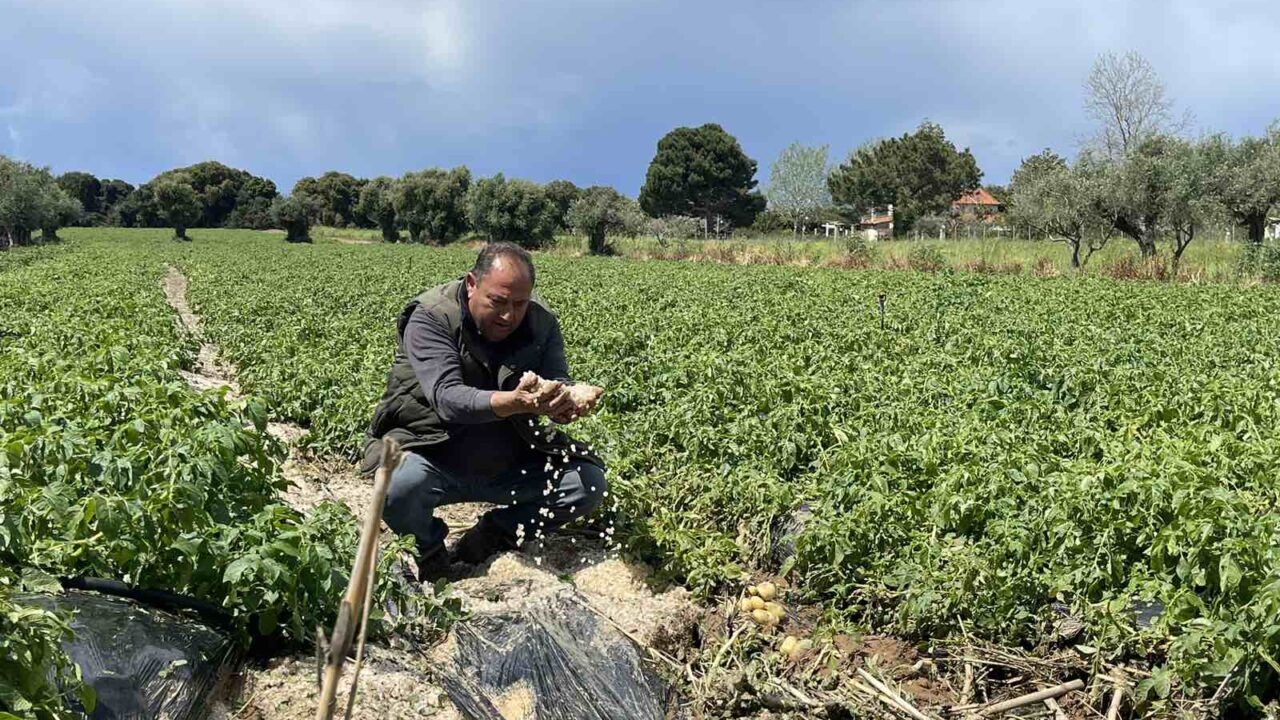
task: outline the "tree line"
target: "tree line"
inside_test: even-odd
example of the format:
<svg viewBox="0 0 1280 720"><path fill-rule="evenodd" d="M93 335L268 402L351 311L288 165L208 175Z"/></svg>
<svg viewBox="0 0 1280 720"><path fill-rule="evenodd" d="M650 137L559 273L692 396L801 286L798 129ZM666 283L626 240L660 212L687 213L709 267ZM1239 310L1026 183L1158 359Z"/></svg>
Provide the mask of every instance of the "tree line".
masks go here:
<svg viewBox="0 0 1280 720"><path fill-rule="evenodd" d="M556 233L574 231L586 236L592 253L606 253L608 235L651 233L661 237L692 237L700 227L750 224L766 204L755 188L756 162L747 157L736 140L716 124L677 129L663 138L638 201L607 186L580 187L565 179L542 184L503 175L474 179L467 166L409 172L399 177L359 178L336 170L298 180L287 197L280 194L272 181L212 160L166 171L138 187L77 171L55 176L48 169L0 157L0 226L9 247L55 238L58 226L172 227L176 238L186 240L188 228L284 228L290 241L307 241L312 224L379 229L384 240L437 244L451 242L471 233L492 240L505 240L536 248L548 243Z"/></svg>
<svg viewBox="0 0 1280 720"><path fill-rule="evenodd" d="M8 246L56 238L56 229L67 224L173 228L180 239L190 227L282 228L290 241L307 241L311 224L379 229L387 242L445 243L470 235L540 247L562 231L585 235L592 253L607 253L609 236L650 234L661 240L725 234L747 227L759 232L792 231L831 220L853 225L868 211L892 205L895 232L933 231L945 223L953 200L980 187L983 174L969 148L958 149L939 124L925 120L914 132L866 142L833 167L828 163L828 146L790 145L772 163L768 188L757 187L757 162L717 123L674 129L660 139L636 200L606 186L580 188L566 179L543 184L498 175L475 179L467 167L437 168L367 179L336 171L299 179L285 198L271 180L212 161L166 171L140 186L77 171L54 177L47 169L0 157L0 233ZM985 186L1005 207L1004 225L1066 243L1077 268L1115 236L1131 238L1145 257L1155 255L1158 241L1169 241L1175 268L1187 246L1209 226L1242 225L1253 248L1261 244L1271 212L1280 204L1280 123L1257 137L1230 138L1222 134L1185 138L1190 116L1178 116L1154 70L1140 55L1101 55L1085 83L1085 112L1097 122L1097 131L1072 162L1048 149L1023 160L1007 187Z"/></svg>
<svg viewBox="0 0 1280 720"><path fill-rule="evenodd" d="M650 234L662 239L718 234L749 227L768 231L791 206L771 190L769 198L756 186L757 163L722 126L713 123L673 129L660 140L638 197L634 200L605 185L582 188L565 179L543 184L498 175L475 180L467 167L433 168L393 177L359 178L336 170L298 180L287 197L280 194L272 181L212 160L166 171L138 187L76 171L54 177L48 169L6 159L0 179L0 223L11 245L32 242L32 230L65 225L110 225L128 227L173 227L177 238L186 239L187 228L285 228L290 240L306 240L311 224L379 229L385 240L430 243L447 243L470 233L494 240L510 240L533 248L546 244L557 233L571 231L587 236L591 253L607 253L610 234ZM937 125L926 123L917 133L861 149L832 176L830 195L860 213L861 204L898 201L906 224L914 214L930 210L949 189L916 187L935 180L918 181L922 170L941 157L957 169L947 171L967 188L980 176L971 154L955 152ZM21 211L4 211L20 185L27 195ZM900 180L908 188L899 192L891 186ZM883 172L890 165L897 167L896 176ZM785 161L774 165L781 179Z"/></svg>

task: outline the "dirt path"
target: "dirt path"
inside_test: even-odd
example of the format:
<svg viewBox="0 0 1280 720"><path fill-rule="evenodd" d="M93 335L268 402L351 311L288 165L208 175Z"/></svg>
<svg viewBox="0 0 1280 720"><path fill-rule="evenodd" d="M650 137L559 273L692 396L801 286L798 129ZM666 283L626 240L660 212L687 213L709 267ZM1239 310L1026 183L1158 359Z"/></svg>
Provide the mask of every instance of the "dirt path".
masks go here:
<svg viewBox="0 0 1280 720"><path fill-rule="evenodd" d="M447 591L474 615L522 613L570 596L580 598L615 627L642 644L660 649L690 645L700 613L687 590L679 587L656 593L649 585L650 569L621 561L597 533L570 530L520 552L500 555L473 575L456 580ZM426 655L408 647L371 644L360 681L360 693L352 717L373 720L412 718L455 720L460 717L432 673L447 665L453 640L447 640ZM300 720L314 717L317 694L314 658L308 655L275 659L264 667L250 667L229 683L212 715L215 719ZM299 451L298 443L307 430L291 423L270 422L267 430L290 448L281 473L291 482L283 500L304 513L325 500L341 502L362 518L373 494L372 485L347 461L309 456ZM221 359L217 346L204 337L200 320L187 301L187 279L178 269L168 267L162 288L181 328L201 343L195 370L182 374L194 389L209 390L225 387L234 398L241 394L234 367ZM451 527L450 545L490 506L482 504L459 504L438 509L438 513ZM512 712L511 718L526 718L526 712Z"/></svg>

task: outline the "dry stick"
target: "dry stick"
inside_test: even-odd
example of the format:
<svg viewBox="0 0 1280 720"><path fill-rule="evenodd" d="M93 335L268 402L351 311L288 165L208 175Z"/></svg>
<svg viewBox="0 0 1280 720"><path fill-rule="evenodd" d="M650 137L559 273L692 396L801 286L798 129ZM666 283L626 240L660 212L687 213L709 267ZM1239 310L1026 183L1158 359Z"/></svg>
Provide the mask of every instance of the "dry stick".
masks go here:
<svg viewBox="0 0 1280 720"><path fill-rule="evenodd" d="M892 700L902 710L917 720L932 720L931 718L920 711L888 687L873 675L859 667L856 672L876 689Z"/></svg>
<svg viewBox="0 0 1280 720"><path fill-rule="evenodd" d="M712 662L706 674L709 675L717 669L724 655L737 639L746 626L745 623L738 625L731 634L727 640L714 657Z"/></svg>
<svg viewBox="0 0 1280 720"><path fill-rule="evenodd" d="M974 684L974 673L972 663L966 661L964 665L964 679L960 697L960 705L968 704L971 701Z"/></svg>
<svg viewBox="0 0 1280 720"><path fill-rule="evenodd" d="M316 714L316 720L331 720L335 711L334 702L343 664L351 647L355 632L353 621L356 605L364 599L367 585L370 581L370 561L373 556L372 548L378 541L381 513L391 473L400 460L399 444L388 438L383 440L383 449L381 463L375 475L374 497L367 511L353 568L346 592L340 604L327 654L320 701Z"/></svg>
<svg viewBox="0 0 1280 720"><path fill-rule="evenodd" d="M903 714L914 717L904 706L894 701L892 697L857 680L852 680L851 683L853 687L859 690L884 704L893 711L890 716L897 717L894 713Z"/></svg>
<svg viewBox="0 0 1280 720"><path fill-rule="evenodd" d="M978 712L979 717L985 717L999 714L1014 709L1060 696L1068 692L1084 688L1083 680L1076 679L1048 688L1027 694L986 707Z"/></svg>
<svg viewBox="0 0 1280 720"><path fill-rule="evenodd" d="M808 707L822 707L823 703L808 696L784 681L779 679L772 679L770 683L786 692L795 698L802 704Z"/></svg>
<svg viewBox="0 0 1280 720"><path fill-rule="evenodd" d="M1115 683L1115 685L1107 715L1107 720L1118 720L1124 694L1124 682L1123 677ZM1120 673L1124 672L1121 668Z"/></svg>
<svg viewBox="0 0 1280 720"><path fill-rule="evenodd" d="M375 542L370 545L369 575L365 585L365 594L360 628L351 684L344 719L351 720L358 682L363 663L364 651L367 635L368 622L371 611L374 587L376 579L377 558L379 547L379 543Z"/></svg>

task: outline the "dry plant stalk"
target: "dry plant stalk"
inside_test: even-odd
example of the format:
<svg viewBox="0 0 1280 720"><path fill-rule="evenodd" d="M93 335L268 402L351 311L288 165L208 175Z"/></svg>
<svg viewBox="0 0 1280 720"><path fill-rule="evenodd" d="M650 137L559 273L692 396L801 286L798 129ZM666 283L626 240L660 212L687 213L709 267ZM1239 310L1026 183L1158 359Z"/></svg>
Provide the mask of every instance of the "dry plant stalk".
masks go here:
<svg viewBox="0 0 1280 720"><path fill-rule="evenodd" d="M1058 697L1073 690L1078 690L1084 687L1083 681L1076 679L1048 688L1027 694L992 705L978 712L979 717L986 717L996 715L1011 710Z"/></svg>
<svg viewBox="0 0 1280 720"><path fill-rule="evenodd" d="M373 499L366 513L352 572L345 594L339 605L338 613L326 656L320 701L316 714L317 720L332 720L335 709L334 704L338 684L346 657L356 636L355 617L356 608L362 608L365 614L361 621L360 633L362 650L364 631L367 627L367 614L370 603L382 510L391 474L400 461L401 453L397 442L384 438L381 462L375 476ZM350 691L354 697L356 686L354 680Z"/></svg>

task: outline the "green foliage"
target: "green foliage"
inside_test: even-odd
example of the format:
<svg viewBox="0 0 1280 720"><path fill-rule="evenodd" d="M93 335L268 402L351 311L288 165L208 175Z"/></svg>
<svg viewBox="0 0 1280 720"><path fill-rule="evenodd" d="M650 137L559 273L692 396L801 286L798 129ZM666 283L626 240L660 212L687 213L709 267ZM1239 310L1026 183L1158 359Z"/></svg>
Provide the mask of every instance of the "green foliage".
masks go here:
<svg viewBox="0 0 1280 720"><path fill-rule="evenodd" d="M383 176L368 181L361 191L355 212L367 222L379 228L384 241L396 243L399 239L394 201L394 190L396 181L391 178Z"/></svg>
<svg viewBox="0 0 1280 720"><path fill-rule="evenodd" d="M57 230L62 227L71 225L78 221L83 215L83 210L80 202L66 193L60 186L50 186L47 191L45 215L41 225L42 239L47 242L58 240Z"/></svg>
<svg viewBox="0 0 1280 720"><path fill-rule="evenodd" d="M316 213L315 199L311 196L305 195L292 195L287 198L278 198L271 205L270 212L274 227L286 230L286 241L293 243L310 243L311 239L309 234L311 219Z"/></svg>
<svg viewBox="0 0 1280 720"><path fill-rule="evenodd" d="M232 616L241 640L254 633L278 637L282 647L310 644L317 625L330 625L354 557L358 524L346 506L324 503L304 515L281 502L283 447L266 433L267 407L260 398L232 399L222 392L192 390L179 373L195 364L197 341L179 331L158 287L165 262L178 262L194 246L165 244L155 232L138 242L137 231L97 231L103 239L22 251L30 260L0 258L0 568L29 568L56 576L90 575L200 598L223 606ZM31 635L9 640L3 624L14 612L0 595L0 707L13 673L30 681L43 667L65 681L70 668L44 650L61 632L47 616L30 618ZM429 597L401 588L393 564L406 543L396 542L379 565L379 609L392 600L422 631L448 614ZM26 652L31 659L14 669L2 659L5 652ZM378 610L378 633L388 627ZM22 693L32 702L40 689Z"/></svg>
<svg viewBox="0 0 1280 720"><path fill-rule="evenodd" d="M677 241L683 245L684 241L696 238L701 231L702 223L701 219L687 216L677 216L673 215L650 219L646 224L645 231L655 237L660 247L667 247L672 240Z"/></svg>
<svg viewBox="0 0 1280 720"><path fill-rule="evenodd" d="M57 177L57 184L72 198L79 201L82 211L79 216L63 225L92 226L111 224L121 224L122 219L119 213L119 206L134 189L132 185L122 180L114 179L100 179L87 172L71 171Z"/></svg>
<svg viewBox="0 0 1280 720"><path fill-rule="evenodd" d="M614 188L606 186L594 186L584 189L577 199L571 204L567 216L568 223L576 231L587 236L589 252L596 255L611 254L606 241L608 233L620 231L628 226L630 216L635 215L632 211L633 201L617 192Z"/></svg>
<svg viewBox="0 0 1280 720"><path fill-rule="evenodd" d="M1085 642L1104 658L1149 665L1181 694L1209 696L1225 678L1233 696L1276 697L1276 676L1264 658L1278 654L1280 516L1271 511L1280 497L1273 479L1280 443L1270 429L1280 420L1280 393L1272 360L1280 351L1280 292L1273 288L1141 284L983 275L839 271L543 257L539 258L539 290L561 316L574 375L609 388L600 413L581 422L576 432L604 454L620 506L615 520L628 547L705 594L734 579L744 567L768 564L769 526L804 501L815 511L789 579L809 598L848 618L919 637L971 634L1002 642L1046 643L1055 602L1066 602L1087 624ZM189 246L186 263L207 330L242 369L241 382L290 418L310 423L313 447L354 457L395 346L390 324L403 302L422 288L457 276L474 258L467 251L378 246L319 245L282 264L267 241ZM1137 627L1130 608L1153 599L1166 608L1151 628ZM875 298L886 294L886 324L882 331ZM259 252L275 261L245 262Z"/></svg>
<svg viewBox="0 0 1280 720"><path fill-rule="evenodd" d="M982 175L970 150L958 151L946 137L941 125L926 121L913 133L868 144L854 151L844 163L836 168L829 177L831 196L836 204L846 208L854 218L876 207L894 204L896 231L909 231L918 217L928 214L941 214L961 194L978 188Z"/></svg>
<svg viewBox="0 0 1280 720"><path fill-rule="evenodd" d="M875 261L875 253L870 244L862 234L855 232L840 237L838 241L842 252L851 265L858 267L868 267Z"/></svg>
<svg viewBox="0 0 1280 720"><path fill-rule="evenodd" d="M1215 194L1226 212L1240 225L1247 229L1249 241L1255 245L1262 244L1266 221L1273 209L1280 204L1280 120L1270 126L1265 134L1259 137L1246 137L1234 142L1222 136L1212 137L1208 142L1220 145L1223 157L1214 172L1212 182Z"/></svg>
<svg viewBox="0 0 1280 720"><path fill-rule="evenodd" d="M154 196L156 212L174 228L175 238L186 240L186 227L199 220L202 211L199 199L187 176L180 174L172 174L150 184L150 189Z"/></svg>
<svg viewBox="0 0 1280 720"><path fill-rule="evenodd" d="M931 244L920 243L912 247L908 255L908 264L912 269L927 272L936 272L947 267L947 263L940 250L935 246Z"/></svg>
<svg viewBox="0 0 1280 720"><path fill-rule="evenodd" d="M32 243L32 232L41 229L43 241L56 240L56 229L76 220L82 212L80 203L68 195L57 183L47 168L38 168L27 163L0 156L0 236L6 248Z"/></svg>
<svg viewBox="0 0 1280 720"><path fill-rule="evenodd" d="M697 127L680 127L669 132L658 142L657 151L649 166L639 197L640 206L648 214L655 217L666 215L691 215L706 219L714 226L714 218L719 215L738 227L751 225L757 214L765 209L765 198L755 189L757 162L746 155L736 139L717 124L710 123Z"/></svg>
<svg viewBox="0 0 1280 720"><path fill-rule="evenodd" d="M156 186L171 181L178 181L190 185L195 194L199 211L195 218L183 224L187 227L230 227L236 222L260 224L266 220L266 210L270 202L278 196L275 185L271 180L255 176L243 170L232 168L215 161L209 161L166 171L140 187L123 201L117 214L122 223L146 227L162 227L176 225L167 215L156 193Z"/></svg>
<svg viewBox="0 0 1280 720"><path fill-rule="evenodd" d="M493 241L510 241L529 248L541 247L550 242L557 226L556 207L541 186L525 180L508 180L500 173L495 177L478 180L468 193L466 203L467 219L476 232Z"/></svg>
<svg viewBox="0 0 1280 720"><path fill-rule="evenodd" d="M10 595L18 582L8 568L0 567L0 717L33 718L37 720L52 720L67 716L68 701L73 698L90 711L95 705L92 690L80 682L80 670L61 649L61 642L70 637L71 631L65 618L42 609L17 603Z"/></svg>
<svg viewBox="0 0 1280 720"><path fill-rule="evenodd" d="M765 193L768 200L769 209L781 213L790 219L793 230L801 224L810 222L820 211L831 206L832 200L827 181L829 170L827 161L828 145L806 147L797 142L785 148L771 166L770 183Z"/></svg>
<svg viewBox="0 0 1280 720"><path fill-rule="evenodd" d="M435 168L413 173L408 173L395 183L391 196L396 218L400 224L408 230L412 241L436 243L455 240L467 231L467 198L471 183L471 172L463 165L447 171Z"/></svg>
<svg viewBox="0 0 1280 720"><path fill-rule="evenodd" d="M102 183L98 178L88 172L72 171L58 176L57 183L69 196L79 201L85 214L84 221L74 224L88 224L89 217L95 215L100 216L102 211Z"/></svg>
<svg viewBox="0 0 1280 720"><path fill-rule="evenodd" d="M357 211L356 207L365 182L346 173L334 171L328 171L318 178L312 177L303 177L296 182L291 193L291 197L306 198L313 213L311 220L320 224L334 227L361 226L363 222L362 214Z"/></svg>
<svg viewBox="0 0 1280 720"><path fill-rule="evenodd" d="M1238 262L1237 273L1242 276L1249 277L1257 277L1267 282L1280 282L1280 245L1271 241L1258 245L1247 243L1245 249Z"/></svg>
<svg viewBox="0 0 1280 720"><path fill-rule="evenodd" d="M1064 242L1071 248L1072 266L1078 269L1084 266L1092 254L1103 247L1114 229L1105 179L1106 168L1084 156L1073 166L1047 148L1041 153L1025 158L1012 176L1009 194L1010 198L1008 218L1015 227L1028 228L1040 235ZM1082 259L1081 250L1088 252Z"/></svg>
<svg viewBox="0 0 1280 720"><path fill-rule="evenodd" d="M571 204L578 198L581 191L575 184L567 180L556 180L545 184L544 189L549 199L555 207L557 230L566 230L570 228L567 217Z"/></svg>

